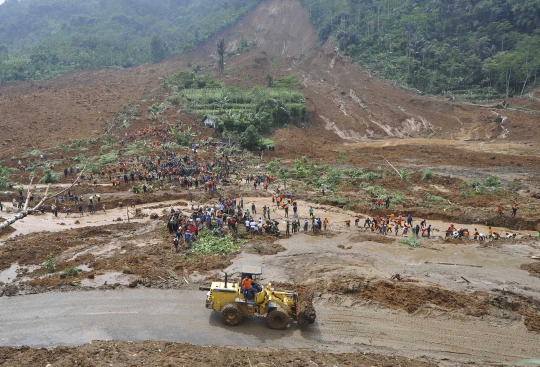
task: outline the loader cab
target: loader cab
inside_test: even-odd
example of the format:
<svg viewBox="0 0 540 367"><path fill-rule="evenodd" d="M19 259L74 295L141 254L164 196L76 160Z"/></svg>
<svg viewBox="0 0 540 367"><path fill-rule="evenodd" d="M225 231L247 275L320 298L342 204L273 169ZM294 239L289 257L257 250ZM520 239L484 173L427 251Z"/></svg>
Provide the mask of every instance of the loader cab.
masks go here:
<svg viewBox="0 0 540 367"><path fill-rule="evenodd" d="M252 276L251 277L255 283L256 283L260 282L262 275L262 267L258 266L248 265L243 265L241 271L241 280L248 276Z"/></svg>

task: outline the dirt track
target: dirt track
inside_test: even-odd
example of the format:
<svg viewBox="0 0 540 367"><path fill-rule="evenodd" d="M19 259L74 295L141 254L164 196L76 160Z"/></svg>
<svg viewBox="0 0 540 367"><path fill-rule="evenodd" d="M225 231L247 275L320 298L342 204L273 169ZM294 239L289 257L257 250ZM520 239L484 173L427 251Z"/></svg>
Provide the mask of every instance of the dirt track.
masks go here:
<svg viewBox="0 0 540 367"><path fill-rule="evenodd" d="M540 341L540 335L527 332L513 320L507 320L503 327L495 320L480 320L469 317L448 315L435 309L426 309L414 315L388 310L373 304L359 304L347 299L322 299L316 303L318 320L315 326L300 330L295 324L285 331L275 331L267 329L263 317L245 321L238 327L228 327L221 324L218 314L203 308L205 292L187 291L130 290L122 292L92 292L39 295L0 299L0 307L4 310L0 329L4 345L54 346L59 344L76 345L99 339L129 340L136 341L151 339L208 345L250 346L342 352L368 352L384 354L397 354L416 359L426 357L431 360L442 361L450 355L455 362L486 366L534 356Z"/></svg>

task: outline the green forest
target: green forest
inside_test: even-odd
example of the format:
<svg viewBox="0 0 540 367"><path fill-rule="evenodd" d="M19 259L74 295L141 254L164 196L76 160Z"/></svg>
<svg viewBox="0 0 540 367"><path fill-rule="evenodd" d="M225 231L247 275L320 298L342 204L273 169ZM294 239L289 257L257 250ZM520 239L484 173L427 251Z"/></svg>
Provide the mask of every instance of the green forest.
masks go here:
<svg viewBox="0 0 540 367"><path fill-rule="evenodd" d="M236 22L261 0L162 0L158 1L136 0L22 0L7 0L0 8L0 84L13 81L47 79L70 70L98 67L111 67L126 68L148 62L160 62L168 55L193 49L223 28Z"/></svg>
<svg viewBox="0 0 540 367"><path fill-rule="evenodd" d="M426 93L437 94L450 92L472 98L490 98L523 94L538 84L537 78L540 71L540 0L310 0L299 0L306 8L322 42L333 36L338 40L340 50L378 74Z"/></svg>
<svg viewBox="0 0 540 367"><path fill-rule="evenodd" d="M469 98L484 99L520 95L537 86L540 65L540 0L300 0L307 10L323 43L331 37L338 41L340 50L374 73L429 94L451 93ZM99 67L131 67L147 62L159 62L171 54L184 52L195 48L221 29L236 22L262 0L164 0L153 2L142 0L87 0L7 0L0 8L0 84L13 81L47 79L69 70Z"/></svg>

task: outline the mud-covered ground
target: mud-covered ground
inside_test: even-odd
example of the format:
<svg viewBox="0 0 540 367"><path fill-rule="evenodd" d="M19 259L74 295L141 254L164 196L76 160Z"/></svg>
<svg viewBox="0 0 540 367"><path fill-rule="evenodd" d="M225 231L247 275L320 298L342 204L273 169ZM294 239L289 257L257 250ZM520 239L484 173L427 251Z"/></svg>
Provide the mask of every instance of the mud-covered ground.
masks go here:
<svg viewBox="0 0 540 367"><path fill-rule="evenodd" d="M316 50L316 34L305 13L294 20L299 26L263 36L248 52L226 59L234 68L227 76L227 84L251 86L266 84L265 75L297 75L308 106L310 123L287 126L271 133L276 151L264 151L261 156L232 152L233 172L219 192L180 189L167 181L149 183L147 194L130 191L139 181L112 187L106 175L97 174L70 189L75 195L102 195L95 214L78 215L75 202L60 203L58 218L50 213L50 200L45 205L45 214L35 213L0 231L0 297L19 296L45 292L118 291L124 288L193 290L227 274L234 280L242 264L263 265L265 282L272 282L275 287L310 291L325 324L324 334L333 335L336 352L346 340L354 344L354 350L371 350L380 355L318 353L314 351L206 347L160 342L100 341L74 348L58 347L54 349L0 348L0 365L105 366L157 365L226 366L427 366L431 364L394 356L427 359L442 365L478 365L506 363L534 355L534 346L540 334L540 259L540 239L535 236L540 227L540 162L538 137L529 131L537 124L539 105L534 99L517 98L509 100L509 108L500 109L419 96L376 78L333 51L331 41ZM37 181L50 164L60 173L59 184L51 186L52 193L68 188L75 177L60 174L68 167L98 162L105 153L115 154L122 161L163 154L160 146L152 143L157 135L172 143L166 131L181 120L200 141L216 136L196 123L200 118L171 107L156 119L148 114L148 106L163 102L170 92L161 86L162 78L186 67L189 61L171 57L167 62L123 70L79 71L36 85L20 84L0 87L0 105L8 120L0 124L4 134L0 146L1 165L15 168L20 160L32 170L13 170L8 178L16 187L0 193L6 219L17 211L11 204L21 184L25 194L33 171ZM174 253L164 217L172 207L189 214L193 205L215 205L220 197L243 197L248 209L253 202L261 214L263 205L272 206L271 217L279 221L282 237L239 235L247 242L237 254L201 256L184 249ZM365 218L401 213L432 224L432 238L420 237L415 245L406 244L403 234L382 236L362 226ZM313 183L295 178L293 167L304 156L314 164L347 170L355 168L379 175L372 179L354 179L345 173L333 192L315 189ZM299 204L299 220L309 219L308 208L312 206L317 217L329 219L328 231L285 234L288 219L269 197L279 190L292 193ZM251 42L253 24L263 30L268 11L287 16L302 10L295 1L267 0L240 24L215 37L244 37ZM289 172L285 180L275 180L266 192L239 181L249 174L268 173L265 167L276 158ZM499 234L515 233L517 238L478 242L471 239L444 239L449 224L487 234L489 225ZM220 78L209 55L215 43L194 50L189 59L214 77ZM137 106L139 116L125 128L111 125L120 108L129 103ZM217 153L215 146L202 146L196 158L201 162L213 161ZM501 183L478 192L471 186L496 175ZM401 197L388 208L375 207L378 196ZM47 187L41 183L30 188L38 201ZM296 43L280 59L275 57L292 37ZM187 146L172 148L179 157L192 152ZM57 268L46 270L46 258L53 254ZM77 276L62 275L63 269L79 268ZM515 218L509 214L514 203L521 205ZM503 130L498 119L501 114L508 117ZM504 215L494 213L500 201L504 207ZM493 339L493 335L510 335L512 340ZM423 176L428 169L435 174L427 180Z"/></svg>
<svg viewBox="0 0 540 367"><path fill-rule="evenodd" d="M157 341L139 342L105 341L95 341L90 344L77 347L58 347L53 349L15 348L0 347L0 366L19 366L23 365L64 367L79 366L91 367L96 366L132 366L136 365L155 366L181 366L186 365L198 367L215 366L233 367L246 366L292 366L296 367L307 366L347 366L422 367L437 366L432 363L413 360L401 357L375 355L367 353L347 353L343 354L321 353L309 350L298 350L251 348L237 348L213 346L198 346Z"/></svg>

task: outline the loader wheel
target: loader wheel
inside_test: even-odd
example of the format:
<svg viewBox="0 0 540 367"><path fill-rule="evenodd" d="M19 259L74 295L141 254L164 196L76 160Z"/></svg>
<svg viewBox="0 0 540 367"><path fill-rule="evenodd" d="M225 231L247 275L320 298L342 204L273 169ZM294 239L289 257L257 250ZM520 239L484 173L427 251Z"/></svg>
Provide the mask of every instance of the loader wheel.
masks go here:
<svg viewBox="0 0 540 367"><path fill-rule="evenodd" d="M289 323L290 317L284 309L278 307L277 309L271 311L267 314L266 319L268 326L273 329L280 330L286 329Z"/></svg>
<svg viewBox="0 0 540 367"><path fill-rule="evenodd" d="M243 314L241 310L236 304L231 303L226 305L225 305L221 311L221 314L220 314L222 322L227 325L234 326L238 325L242 320L243 316Z"/></svg>

